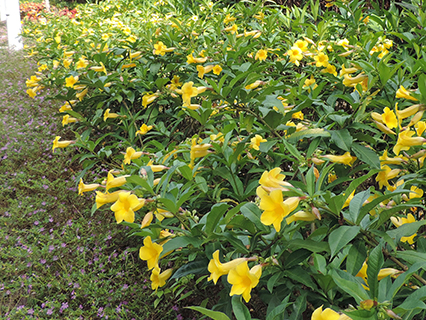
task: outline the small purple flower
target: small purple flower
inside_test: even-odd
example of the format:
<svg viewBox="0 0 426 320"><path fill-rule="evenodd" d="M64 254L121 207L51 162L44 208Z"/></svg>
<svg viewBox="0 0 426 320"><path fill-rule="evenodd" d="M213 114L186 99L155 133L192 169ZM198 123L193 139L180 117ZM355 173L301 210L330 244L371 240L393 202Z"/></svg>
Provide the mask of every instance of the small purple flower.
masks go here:
<svg viewBox="0 0 426 320"><path fill-rule="evenodd" d="M45 264L46 262L46 260L45 259L41 259L40 262L41 264Z"/></svg>
<svg viewBox="0 0 426 320"><path fill-rule="evenodd" d="M183 316L180 314L178 314L176 319L179 320L183 320Z"/></svg>
<svg viewBox="0 0 426 320"><path fill-rule="evenodd" d="M172 310L177 311L175 312L179 311L179 309L177 305L174 305L172 308Z"/></svg>

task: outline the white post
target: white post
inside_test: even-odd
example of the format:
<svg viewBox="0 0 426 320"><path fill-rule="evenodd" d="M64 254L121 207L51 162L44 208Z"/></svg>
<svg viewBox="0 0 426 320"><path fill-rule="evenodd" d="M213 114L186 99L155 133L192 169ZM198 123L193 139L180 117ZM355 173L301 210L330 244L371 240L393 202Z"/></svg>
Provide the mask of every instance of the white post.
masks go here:
<svg viewBox="0 0 426 320"><path fill-rule="evenodd" d="M6 0L0 0L0 21L5 21L6 19L6 8L5 4Z"/></svg>
<svg viewBox="0 0 426 320"><path fill-rule="evenodd" d="M49 0L45 0L45 6L47 11L50 11L50 4Z"/></svg>
<svg viewBox="0 0 426 320"><path fill-rule="evenodd" d="M19 50L23 49L23 45L21 37L21 22L20 15L19 0L7 0L6 9L8 40L9 49Z"/></svg>

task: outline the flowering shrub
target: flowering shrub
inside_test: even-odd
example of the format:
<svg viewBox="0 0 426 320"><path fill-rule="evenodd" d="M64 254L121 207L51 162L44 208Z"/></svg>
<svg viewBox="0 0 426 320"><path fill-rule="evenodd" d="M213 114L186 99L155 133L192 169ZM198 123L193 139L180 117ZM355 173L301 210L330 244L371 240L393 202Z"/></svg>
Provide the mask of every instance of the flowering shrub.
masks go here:
<svg viewBox="0 0 426 320"><path fill-rule="evenodd" d="M44 3L29 2L25 2L20 4L21 19L37 20L42 17L47 13ZM50 6L50 11L55 14L61 16L67 16L73 19L76 13L76 9L71 10L65 7L65 8L60 9L54 6Z"/></svg>
<svg viewBox="0 0 426 320"><path fill-rule="evenodd" d="M222 7L220 3L202 2L195 3L158 1L155 5L123 0L80 6L74 20L55 19L44 25L28 25L25 34L36 39L36 45L28 49L28 54L39 58L39 72L27 81L29 96L41 95L45 87L56 87L61 93L51 97L64 102L59 111L63 126L72 126L76 140L54 139L53 151L72 145L81 151L75 157L85 168L80 175L79 192L97 192L92 214L101 207L109 207L118 222L131 228L131 236L141 237L139 255L151 271L152 288L156 290L186 275L196 275L208 285L222 285L219 299L211 298L192 308L214 319L227 319L233 313L237 319L261 318L364 319L390 318L419 319L424 318L426 242L424 235L424 184L426 84L423 38L425 34L424 4L420 3L399 7L394 4L386 11L375 5L368 10L358 1L335 1L336 11L322 12L317 1L302 8L265 7L262 3ZM104 180L84 184L85 171L99 165L110 170ZM205 308L208 302L216 311Z"/></svg>

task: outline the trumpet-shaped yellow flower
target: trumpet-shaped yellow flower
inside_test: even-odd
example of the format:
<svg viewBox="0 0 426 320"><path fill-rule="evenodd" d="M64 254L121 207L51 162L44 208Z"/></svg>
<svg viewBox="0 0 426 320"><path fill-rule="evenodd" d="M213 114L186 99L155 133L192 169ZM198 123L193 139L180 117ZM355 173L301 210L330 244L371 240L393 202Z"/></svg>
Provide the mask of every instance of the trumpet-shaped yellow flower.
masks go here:
<svg viewBox="0 0 426 320"><path fill-rule="evenodd" d="M203 63L207 61L207 57L200 58L196 58L192 56L194 55L191 52L191 54L187 56L187 62L188 64L197 63Z"/></svg>
<svg viewBox="0 0 426 320"><path fill-rule="evenodd" d="M153 219L153 215L152 211L149 211L144 217L141 224L141 229L149 226L151 223Z"/></svg>
<svg viewBox="0 0 426 320"><path fill-rule="evenodd" d="M88 88L84 89L83 91L76 93L76 97L81 101L82 101L84 97L85 97L88 92Z"/></svg>
<svg viewBox="0 0 426 320"><path fill-rule="evenodd" d="M75 77L71 75L71 76L65 79L66 85L64 86L68 87L73 88L75 83L77 83L79 79L79 77L77 76Z"/></svg>
<svg viewBox="0 0 426 320"><path fill-rule="evenodd" d="M339 313L338 313L333 310L329 308L327 308L324 310L322 310L322 306L321 306L314 311L312 315L311 320L339 320L340 316Z"/></svg>
<svg viewBox="0 0 426 320"><path fill-rule="evenodd" d="M397 143L393 148L394 153L399 156L400 151L403 150L408 150L413 146L419 146L425 143L426 143L426 139L422 137L412 137L415 133L415 131L412 131L408 129L409 130L402 131L399 133Z"/></svg>
<svg viewBox="0 0 426 320"><path fill-rule="evenodd" d="M397 118L393 110L391 110L387 107L385 107L384 110L384 112L381 117L382 118L382 122L390 129L395 128L399 125L398 124Z"/></svg>
<svg viewBox="0 0 426 320"><path fill-rule="evenodd" d="M384 268L379 271L378 275L378 279L379 281L387 277L388 276L393 276L397 275L401 273L401 271L393 268ZM365 260L362 266L362 267L359 271L356 276L362 278L364 281L365 285L362 286L367 289L368 289L368 281L367 272L368 264Z"/></svg>
<svg viewBox="0 0 426 320"><path fill-rule="evenodd" d="M89 64L87 60L85 60L82 56L78 61L76 65L76 68L79 69L86 68L88 65Z"/></svg>
<svg viewBox="0 0 426 320"><path fill-rule="evenodd" d="M414 105L404 109L405 110L398 110L398 103L396 103L395 107L397 116L400 121L411 116L412 116L417 113L420 109L420 105L418 104Z"/></svg>
<svg viewBox="0 0 426 320"><path fill-rule="evenodd" d="M380 189L384 187L384 186L389 187L390 187L388 180L390 180L394 178L399 174L401 170L399 169L392 169L388 166L383 164L381 168L383 170L379 172L376 177L376 181L379 183L379 187Z"/></svg>
<svg viewBox="0 0 426 320"><path fill-rule="evenodd" d="M259 150L260 143L268 141L261 136L256 134L255 137L251 138L250 142L251 140L250 146L252 149Z"/></svg>
<svg viewBox="0 0 426 320"><path fill-rule="evenodd" d="M102 185L98 184L84 184L83 180L81 177L79 182L78 189L78 195L82 195L85 192L92 191L96 189Z"/></svg>
<svg viewBox="0 0 426 320"><path fill-rule="evenodd" d="M313 221L317 219L317 218L312 212L306 211L297 211L297 212L290 216L291 217L286 218L286 223L289 224L292 222L297 221Z"/></svg>
<svg viewBox="0 0 426 320"><path fill-rule="evenodd" d="M211 146L211 144L197 144L196 142L196 138L193 138L192 141L190 153L191 164L189 165L191 169L194 165L194 162L196 158L198 158L206 156L209 152L209 150L208 150Z"/></svg>
<svg viewBox="0 0 426 320"><path fill-rule="evenodd" d="M323 157L328 159L332 162L335 163L339 163L351 166L355 161L357 158L353 156L350 155L350 152L346 152L345 154L340 156L332 155L324 155Z"/></svg>
<svg viewBox="0 0 426 320"><path fill-rule="evenodd" d="M142 106L145 108L155 100L158 96L157 94L145 94L142 98Z"/></svg>
<svg viewBox="0 0 426 320"><path fill-rule="evenodd" d="M121 192L126 192L123 190L119 190L112 193L103 193L99 191L96 191L96 196L95 200L97 208L98 209L103 205L109 203L116 202L118 199L118 197Z"/></svg>
<svg viewBox="0 0 426 320"><path fill-rule="evenodd" d="M352 67L346 68L344 64L343 63L341 71L339 72L339 76L341 77L347 74L351 74L357 72L359 69L355 67Z"/></svg>
<svg viewBox="0 0 426 320"><path fill-rule="evenodd" d="M396 93L396 98L402 98L414 101L419 101L416 98L411 96L409 91L408 90L403 87L405 86L400 85L400 86Z"/></svg>
<svg viewBox="0 0 426 320"><path fill-rule="evenodd" d="M309 43L305 40L297 40L293 45L293 47L299 48L302 52L306 52L308 49L308 47Z"/></svg>
<svg viewBox="0 0 426 320"><path fill-rule="evenodd" d="M111 210L114 211L117 223L121 223L123 220L130 223L133 223L135 219L135 215L134 212L140 209L145 203L145 199L138 199L136 195L132 194L129 192L122 192L118 194L118 200L111 206Z"/></svg>
<svg viewBox="0 0 426 320"><path fill-rule="evenodd" d="M230 293L230 296L237 295L242 295L245 301L248 302L251 298L251 290L256 287L258 283L262 273L262 265L256 265L249 270L247 260L229 271L227 280L232 286Z"/></svg>
<svg viewBox="0 0 426 320"><path fill-rule="evenodd" d="M263 61L266 60L267 56L267 50L262 49L258 51L255 56L255 60Z"/></svg>
<svg viewBox="0 0 426 320"><path fill-rule="evenodd" d="M171 218L175 216L170 212L164 209L158 208L154 211L154 213L156 217L160 222L164 220L166 218Z"/></svg>
<svg viewBox="0 0 426 320"><path fill-rule="evenodd" d="M215 75L219 75L221 73L222 69L220 65L215 65L213 68L213 72Z"/></svg>
<svg viewBox="0 0 426 320"><path fill-rule="evenodd" d="M181 91L183 101L183 105L185 106L189 106L191 103L191 98L197 96L199 92L197 88L193 86L193 82L187 82L182 86Z"/></svg>
<svg viewBox="0 0 426 320"><path fill-rule="evenodd" d="M329 63L329 61L328 63L329 57L325 54L323 52L319 52L318 54L313 57L316 62L316 67L327 67Z"/></svg>
<svg viewBox="0 0 426 320"><path fill-rule="evenodd" d="M66 141L59 141L59 140L61 137L60 136L56 136L53 142L53 144L52 151L54 152L56 148L65 148L71 144L75 143L73 142L75 141L64 140Z"/></svg>
<svg viewBox="0 0 426 320"><path fill-rule="evenodd" d="M224 28L224 32L225 31L229 32L233 34L237 33L238 29L238 26L235 24L232 25L232 26Z"/></svg>
<svg viewBox="0 0 426 320"><path fill-rule="evenodd" d="M148 126L146 124L142 124L142 125L139 130L135 133L135 135L140 134L140 135L144 135L152 129L153 127L152 125Z"/></svg>
<svg viewBox="0 0 426 320"><path fill-rule="evenodd" d="M226 263L221 263L219 257L219 250L216 250L213 254L213 259L211 259L208 266L208 270L211 274L207 280L208 281L213 280L214 284L216 284L219 278L223 275L228 275L229 271L233 269L246 260L245 258L241 258L235 259Z"/></svg>
<svg viewBox="0 0 426 320"><path fill-rule="evenodd" d="M68 125L68 124L77 122L79 120L76 118L68 116L70 115L65 115L64 117L63 115L62 126Z"/></svg>
<svg viewBox="0 0 426 320"><path fill-rule="evenodd" d="M166 52L171 52L176 48L167 48L167 46L163 44L164 43L160 41L156 43L158 44L154 44L154 53L155 55L159 55L164 56Z"/></svg>
<svg viewBox="0 0 426 320"><path fill-rule="evenodd" d="M259 181L259 183L262 187L271 188L281 188L284 186L292 186L289 183L284 181L284 180L286 176L282 174L281 173L281 168L277 167L269 171L264 171Z"/></svg>
<svg viewBox="0 0 426 320"><path fill-rule="evenodd" d="M328 64L325 69L323 69L322 68L321 73L329 73L335 75L333 76L337 76L337 74L336 67L334 65L330 64Z"/></svg>
<svg viewBox="0 0 426 320"><path fill-rule="evenodd" d="M343 86L344 85L348 87L354 87L358 84L362 84L364 80L368 79L368 76L361 73L360 74L354 77L349 76L348 74L344 74Z"/></svg>
<svg viewBox="0 0 426 320"><path fill-rule="evenodd" d="M316 81L313 76L312 74L311 77L306 79L304 82L303 88L309 88L308 90L310 93L310 89L309 87L313 85L314 85L314 89L317 88L318 84L317 86Z"/></svg>
<svg viewBox="0 0 426 320"><path fill-rule="evenodd" d="M143 155L143 153L142 151L136 152L132 147L128 147L126 150L126 152L124 158L124 164L130 164L131 162L131 160L137 159Z"/></svg>
<svg viewBox="0 0 426 320"><path fill-rule="evenodd" d="M197 65L198 77L202 79L203 79L204 75L212 71L214 67L215 66L211 65L204 67L201 65Z"/></svg>
<svg viewBox="0 0 426 320"><path fill-rule="evenodd" d="M115 118L119 117L120 115L116 113L111 113L109 108L105 110L104 115L104 121L105 121L110 118L112 119Z"/></svg>
<svg viewBox="0 0 426 320"><path fill-rule="evenodd" d="M248 90L254 89L258 87L262 84L264 84L264 82L260 80L258 80L253 83L245 86L245 89Z"/></svg>
<svg viewBox="0 0 426 320"><path fill-rule="evenodd" d="M416 221L413 215L410 212L405 219L405 217L391 217L391 220L393 224L397 227L399 227L403 225L408 223L412 223ZM418 233L414 233L414 234L408 237L403 237L401 238L401 242L408 242L409 244L413 244L414 242L414 238L417 234Z"/></svg>
<svg viewBox="0 0 426 320"><path fill-rule="evenodd" d="M235 21L236 19L235 17L231 17L230 14L227 14L227 15L224 20L223 23L225 24Z"/></svg>
<svg viewBox="0 0 426 320"><path fill-rule="evenodd" d="M388 156L388 153L386 149L383 153L384 154L380 157L379 158L382 165L389 164L394 164L398 165L404 162L404 161L408 161L408 159L400 158L402 157L396 158L392 158Z"/></svg>
<svg viewBox="0 0 426 320"><path fill-rule="evenodd" d="M101 61L100 64L102 66L94 66L89 69L96 71L97 72L104 72L107 76L107 71L105 66Z"/></svg>
<svg viewBox="0 0 426 320"><path fill-rule="evenodd" d="M260 209L264 210L261 216L261 222L266 225L273 225L276 231L279 232L281 228L281 224L283 219L293 211L296 209L299 203L299 197L291 197L283 201L282 191L279 189L272 190L269 195L262 189L258 189L258 194L261 200L259 205Z"/></svg>
<svg viewBox="0 0 426 320"><path fill-rule="evenodd" d="M125 184L126 182L126 176L122 176L115 178L114 177L110 171L107 176L106 189L107 193L110 189L117 187L119 187Z"/></svg>
<svg viewBox="0 0 426 320"><path fill-rule="evenodd" d="M290 59L290 61L298 66L300 65L300 60L304 59L303 58L303 55L302 50L298 47L294 47L294 46L286 52L286 55L288 55Z"/></svg>
<svg viewBox="0 0 426 320"><path fill-rule="evenodd" d="M154 268L152 271L152 273L150 279L152 283L151 282L151 286L152 290L156 290L160 287L164 286L165 285L167 280L171 277L173 270L174 269L168 269L161 273L160 274L160 269Z"/></svg>
<svg viewBox="0 0 426 320"><path fill-rule="evenodd" d="M159 258L160 255L163 250L162 246L156 243L153 243L150 236L149 236L144 239L143 244L144 242L144 246L140 248L139 255L140 259L146 261L147 261L148 266L148 270L150 270L156 267L158 268L158 264Z"/></svg>
<svg viewBox="0 0 426 320"><path fill-rule="evenodd" d="M416 186L411 186L410 190L412 191L409 194L409 198L411 199L418 198L422 198L424 193L424 191Z"/></svg>

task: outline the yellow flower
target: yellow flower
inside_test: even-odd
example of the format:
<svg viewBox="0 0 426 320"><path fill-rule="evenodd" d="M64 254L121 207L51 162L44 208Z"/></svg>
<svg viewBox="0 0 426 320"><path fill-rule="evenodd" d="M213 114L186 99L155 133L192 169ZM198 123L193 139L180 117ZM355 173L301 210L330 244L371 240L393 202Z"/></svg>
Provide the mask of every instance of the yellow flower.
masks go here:
<svg viewBox="0 0 426 320"><path fill-rule="evenodd" d="M203 79L204 75L204 74L208 73L212 71L214 67L215 66L211 65L204 67L200 65L197 65L198 77L202 79Z"/></svg>
<svg viewBox="0 0 426 320"><path fill-rule="evenodd" d="M230 22L232 22L236 20L236 19L235 17L231 17L230 14L227 14L227 15L224 20L223 23L226 24Z"/></svg>
<svg viewBox="0 0 426 320"><path fill-rule="evenodd" d="M160 41L156 43L158 44L154 44L154 54L156 55L160 55L164 56L166 52L171 52L176 48L168 48Z"/></svg>
<svg viewBox="0 0 426 320"><path fill-rule="evenodd" d="M143 228L148 227L151 223L153 219L153 215L152 211L149 211L144 217L141 224L141 228Z"/></svg>
<svg viewBox="0 0 426 320"><path fill-rule="evenodd" d="M254 89L258 87L262 84L264 84L264 82L260 80L258 80L253 83L245 86L245 89L248 90Z"/></svg>
<svg viewBox="0 0 426 320"><path fill-rule="evenodd" d="M160 244L153 243L150 236L149 236L144 239L143 244L144 242L144 246L140 248L139 255L140 259L146 261L147 261L148 266L148 270L150 270L156 267L158 268L158 263L160 254L163 250L163 248Z"/></svg>
<svg viewBox="0 0 426 320"><path fill-rule="evenodd" d="M293 45L293 47L299 48L302 52L304 52L308 50L308 42L304 40L297 40Z"/></svg>
<svg viewBox="0 0 426 320"><path fill-rule="evenodd" d="M251 142L250 146L252 149L259 150L260 143L268 141L261 136L256 134L255 137L251 138Z"/></svg>
<svg viewBox="0 0 426 320"><path fill-rule="evenodd" d="M103 205L109 203L116 202L120 193L126 191L120 190L119 190L112 193L103 193L99 191L96 191L96 196L95 200L97 208L98 209Z"/></svg>
<svg viewBox="0 0 426 320"><path fill-rule="evenodd" d="M398 270L393 268L384 268L379 271L378 278L379 281L387 277L388 276L393 276L401 273L402 272ZM367 261L364 261L362 267L357 274L356 277L361 277L364 281L365 285L362 286L367 289L368 289L368 283L367 270L368 266Z"/></svg>
<svg viewBox="0 0 426 320"><path fill-rule="evenodd" d="M129 192L121 192L118 196L118 200L111 206L111 210L114 211L117 223L121 223L123 220L130 223L133 223L135 219L135 215L134 212L140 209L145 203L145 199L138 199L136 195L132 194Z"/></svg>
<svg viewBox="0 0 426 320"><path fill-rule="evenodd" d="M312 315L311 320L339 320L340 316L338 313L333 310L329 308L327 308L324 310L322 310L322 306L321 306L314 311Z"/></svg>
<svg viewBox="0 0 426 320"><path fill-rule="evenodd" d="M126 176L122 176L115 178L114 177L111 172L108 172L106 186L106 190L108 193L109 189L110 189L124 185L126 182Z"/></svg>
<svg viewBox="0 0 426 320"><path fill-rule="evenodd" d="M76 66L77 69L79 69L87 67L88 63L87 59L86 61L82 56L77 63Z"/></svg>
<svg viewBox="0 0 426 320"><path fill-rule="evenodd" d="M298 111L300 112L296 112L292 114L292 119L297 119L302 120L304 119L304 115L302 111Z"/></svg>
<svg viewBox="0 0 426 320"><path fill-rule="evenodd" d="M426 139L422 137L412 137L415 133L415 131L412 131L408 129L409 130L402 131L399 133L397 143L393 148L394 153L399 156L400 151L403 150L409 150L411 146L418 146L423 144L426 143Z"/></svg>
<svg viewBox="0 0 426 320"><path fill-rule="evenodd" d="M238 258L226 263L221 263L219 257L219 250L216 250L213 254L213 259L211 259L208 266L208 270L211 274L207 280L208 281L213 280L214 284L216 284L219 278L223 275L227 275L231 269L233 269L237 266L247 260L244 258Z"/></svg>
<svg viewBox="0 0 426 320"><path fill-rule="evenodd" d="M110 109L109 108L105 110L104 115L104 121L105 121L109 118L116 118L120 116L121 115L119 115L116 113L110 113Z"/></svg>
<svg viewBox="0 0 426 320"><path fill-rule="evenodd" d="M231 32L229 33L235 34L238 30L238 26L235 24L233 24L233 25L224 29L224 31Z"/></svg>
<svg viewBox="0 0 426 320"><path fill-rule="evenodd" d="M316 67L327 67L329 63L329 61L328 63L329 57L327 55L322 52L319 52L318 55L314 56L314 60L316 61Z"/></svg>
<svg viewBox="0 0 426 320"><path fill-rule="evenodd" d="M297 211L297 212L290 216L291 217L286 218L286 223L289 224L294 221L313 221L317 219L317 218L312 212L306 211Z"/></svg>
<svg viewBox="0 0 426 320"><path fill-rule="evenodd" d="M126 150L126 152L124 158L124 164L130 164L132 159L137 159L142 156L143 152L142 151L136 152L132 147L128 147Z"/></svg>
<svg viewBox="0 0 426 320"><path fill-rule="evenodd" d="M173 270L174 269L168 269L163 272L160 275L160 269L154 268L152 271L152 273L150 279L152 283L151 282L151 286L152 290L156 290L160 287L164 286L165 285L167 280L171 277Z"/></svg>
<svg viewBox="0 0 426 320"><path fill-rule="evenodd" d="M198 90L197 88L193 86L193 82L187 82L182 86L181 91L183 101L183 105L185 106L189 106L191 103L191 99L192 97L196 97L198 94Z"/></svg>
<svg viewBox="0 0 426 320"><path fill-rule="evenodd" d="M192 52L191 54L187 56L187 62L188 64L197 63L203 63L207 61L207 57L199 58L197 58L193 57Z"/></svg>
<svg viewBox="0 0 426 320"><path fill-rule="evenodd" d="M290 63L291 62L297 65L298 67L300 63L299 61L303 59L303 57L302 50L298 47L293 47L285 53L288 55L290 59Z"/></svg>
<svg viewBox="0 0 426 320"><path fill-rule="evenodd" d="M135 67L137 65L134 63L127 63L129 64L125 64L121 66L122 71L123 69Z"/></svg>
<svg viewBox="0 0 426 320"><path fill-rule="evenodd" d="M344 79L342 83L346 86L349 87L355 87L359 84L363 85L364 87L364 81L367 80L368 82L368 76L361 73L360 74L354 77L350 77L348 74L344 74ZM363 90L364 90L364 88L363 86Z"/></svg>
<svg viewBox="0 0 426 320"><path fill-rule="evenodd" d="M158 96L157 94L145 94L142 98L142 106L145 108L155 100Z"/></svg>
<svg viewBox="0 0 426 320"><path fill-rule="evenodd" d="M281 173L281 168L277 167L269 171L264 171L259 181L259 183L262 187L271 188L281 188L284 186L292 186L289 183L284 181L284 180L286 176L282 174Z"/></svg>
<svg viewBox="0 0 426 320"><path fill-rule="evenodd" d="M88 88L86 88L86 89L78 93L76 93L76 96L81 102L83 98L84 98L88 91Z"/></svg>
<svg viewBox="0 0 426 320"><path fill-rule="evenodd" d="M149 166L154 173L157 172L159 172L165 169L169 169L169 168L163 165L154 165L152 160L150 160L147 165L148 166Z"/></svg>
<svg viewBox="0 0 426 320"><path fill-rule="evenodd" d="M189 166L191 168L193 168L195 159L198 158L206 156L209 152L209 150L208 149L212 146L209 144L201 144L201 145L196 143L196 138L193 138L192 141L190 152L190 156L191 162Z"/></svg>
<svg viewBox="0 0 426 320"><path fill-rule="evenodd" d="M351 74L357 72L359 69L355 67L348 68L347 69L343 63L342 68L342 69L339 73L340 78L341 77L347 74Z"/></svg>
<svg viewBox="0 0 426 320"><path fill-rule="evenodd" d="M98 67L100 66L94 66L89 69L96 71L97 72L104 72L107 76L107 71L105 66L101 61L100 64L102 66Z"/></svg>
<svg viewBox="0 0 426 320"><path fill-rule="evenodd" d="M398 124L398 122L395 114L393 110L391 110L387 107L384 108L384 112L382 115L382 121L389 129L396 128Z"/></svg>
<svg viewBox="0 0 426 320"><path fill-rule="evenodd" d="M78 195L82 195L85 192L92 191L101 186L100 184L84 184L82 177L79 182L78 189Z"/></svg>
<svg viewBox="0 0 426 320"><path fill-rule="evenodd" d="M259 20L263 21L265 17L265 14L262 12L257 12L259 13L253 16L253 17Z"/></svg>
<svg viewBox="0 0 426 320"><path fill-rule="evenodd" d="M64 148L75 142L73 141L67 141L69 140L64 141L60 141L58 140L62 137L58 136L56 136L53 142L53 144L52 151L54 152L56 148Z"/></svg>
<svg viewBox="0 0 426 320"><path fill-rule="evenodd" d="M411 107L406 108L403 110L398 110L398 103L396 103L395 107L397 116L399 121L400 121L411 116L415 114L420 110L420 106L419 104L410 106Z"/></svg>
<svg viewBox="0 0 426 320"><path fill-rule="evenodd" d="M384 187L382 186L390 187L388 180L390 180L394 178L399 174L401 170L399 169L392 169L388 166L387 165L383 165L381 168L382 170L377 175L375 180L379 183L379 187L380 189Z"/></svg>
<svg viewBox="0 0 426 320"><path fill-rule="evenodd" d="M346 39L339 40L336 44L339 46L341 46L345 48L349 45L349 41L345 38Z"/></svg>
<svg viewBox="0 0 426 320"><path fill-rule="evenodd" d="M142 125L138 131L137 131L135 135L140 134L140 135L144 135L154 127L152 125L148 126L146 124L142 124Z"/></svg>
<svg viewBox="0 0 426 320"><path fill-rule="evenodd" d="M160 222L166 218L171 218L175 216L170 212L164 209L159 208L158 207L154 213L156 217Z"/></svg>
<svg viewBox="0 0 426 320"><path fill-rule="evenodd" d="M387 150L384 150L383 155L380 157L379 158L382 165L389 164L396 164L398 165L404 162L404 161L408 161L408 159L400 158L390 158L388 155L388 154Z"/></svg>
<svg viewBox="0 0 426 320"><path fill-rule="evenodd" d="M333 76L337 76L337 74L336 67L334 65L330 64L328 64L325 69L322 69L321 72L324 73L329 73L335 75Z"/></svg>
<svg viewBox="0 0 426 320"><path fill-rule="evenodd" d="M281 228L281 224L283 219L293 211L296 209L299 203L299 197L291 197L283 201L282 191L279 189L272 190L270 194L266 193L263 189L258 189L258 194L261 200L259 205L260 209L264 210L261 216L261 222L266 225L273 225L276 231L279 232Z"/></svg>
<svg viewBox="0 0 426 320"><path fill-rule="evenodd" d="M391 217L391 220L393 224L397 227L399 227L407 223L412 223L416 221L413 215L410 212L405 219L405 217ZM413 244L414 242L414 237L418 234L416 233L408 237L403 237L401 238L401 242L408 242L409 244Z"/></svg>
<svg viewBox="0 0 426 320"><path fill-rule="evenodd" d="M403 87L405 86L400 85L400 86L396 93L396 98L402 98L414 101L418 101L419 100L415 98L410 95L410 91L409 91Z"/></svg>
<svg viewBox="0 0 426 320"><path fill-rule="evenodd" d="M41 81L41 78L34 75L29 78L31 79L27 79L26 82L27 87L37 87L39 85L38 82Z"/></svg>
<svg viewBox="0 0 426 320"><path fill-rule="evenodd" d="M65 115L64 117L63 115L62 126L64 126L70 123L74 123L78 121L78 119L73 117L68 116L70 115Z"/></svg>
<svg viewBox="0 0 426 320"><path fill-rule="evenodd" d="M412 191L409 194L409 198L411 199L418 198L422 198L424 193L422 189L421 189L416 186L411 186L410 190Z"/></svg>
<svg viewBox="0 0 426 320"><path fill-rule="evenodd" d="M351 166L355 161L357 158L353 156L350 155L350 152L346 152L345 154L340 156L332 155L324 155L323 157L328 159L332 162L335 163L339 163Z"/></svg>
<svg viewBox="0 0 426 320"><path fill-rule="evenodd" d="M181 86L182 86L182 82L180 82L180 77L176 75L172 78L171 83L171 88L169 89L173 90Z"/></svg>
<svg viewBox="0 0 426 320"><path fill-rule="evenodd" d="M245 301L248 302L251 298L251 290L256 287L258 283L262 273L262 265L257 265L250 269L249 270L247 261L245 261L234 268L230 270L227 279L232 286L230 293L230 296L237 295L242 295Z"/></svg>
<svg viewBox="0 0 426 320"><path fill-rule="evenodd" d="M266 60L267 56L267 51L263 49L262 49L258 51L255 56L255 60L259 60L262 61Z"/></svg>
<svg viewBox="0 0 426 320"><path fill-rule="evenodd" d="M68 59L64 59L63 62L64 67L67 69L69 68L72 62L72 60Z"/></svg>
<svg viewBox="0 0 426 320"><path fill-rule="evenodd" d="M306 79L304 82L303 88L309 88L308 91L310 91L310 86L314 85L313 89L317 88L318 84L317 86L316 81L313 76L312 74L311 77Z"/></svg>
<svg viewBox="0 0 426 320"><path fill-rule="evenodd" d="M30 88L26 90L26 93L32 98L36 98L34 97L38 94L36 94L36 90L35 90L31 88Z"/></svg>

